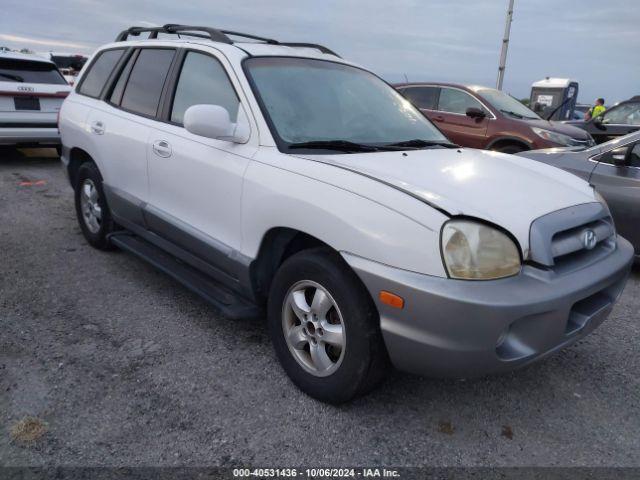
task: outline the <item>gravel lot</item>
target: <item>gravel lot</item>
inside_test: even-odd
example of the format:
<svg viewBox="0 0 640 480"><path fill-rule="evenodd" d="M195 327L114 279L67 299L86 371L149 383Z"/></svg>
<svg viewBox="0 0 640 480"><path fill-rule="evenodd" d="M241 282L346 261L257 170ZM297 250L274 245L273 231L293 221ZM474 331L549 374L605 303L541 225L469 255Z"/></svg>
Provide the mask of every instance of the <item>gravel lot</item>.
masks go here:
<svg viewBox="0 0 640 480"><path fill-rule="evenodd" d="M438 381L396 373L375 393L340 408L320 404L297 391L277 364L263 321L230 321L215 315L206 303L145 263L123 252L103 253L87 246L76 223L71 190L53 150L2 150L0 160L0 465L191 465L195 466L418 465L640 466L640 354L640 272L636 268L619 304L607 322L591 336L545 361L509 375L470 381ZM39 425L31 442L20 436L18 422L29 416Z"/></svg>

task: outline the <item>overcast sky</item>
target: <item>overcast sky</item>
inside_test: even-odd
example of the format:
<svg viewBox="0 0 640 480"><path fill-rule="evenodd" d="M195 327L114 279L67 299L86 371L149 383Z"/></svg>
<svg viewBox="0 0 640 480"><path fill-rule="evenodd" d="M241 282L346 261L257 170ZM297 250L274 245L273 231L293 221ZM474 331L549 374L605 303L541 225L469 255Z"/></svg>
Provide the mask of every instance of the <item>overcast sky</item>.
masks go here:
<svg viewBox="0 0 640 480"><path fill-rule="evenodd" d="M410 81L429 80L495 85L507 0L352 0L2 0L2 14L0 18L0 44L13 48L26 46L38 51L73 51L90 53L94 48L113 39L120 30L135 24L191 23L247 32L289 41L305 41L325 44L347 58L371 69L390 81L401 81L406 73ZM609 104L640 93L640 0L516 0L504 89L518 98L528 97L531 83L547 76L576 78L580 83L579 101L590 104L595 97L604 96Z"/></svg>

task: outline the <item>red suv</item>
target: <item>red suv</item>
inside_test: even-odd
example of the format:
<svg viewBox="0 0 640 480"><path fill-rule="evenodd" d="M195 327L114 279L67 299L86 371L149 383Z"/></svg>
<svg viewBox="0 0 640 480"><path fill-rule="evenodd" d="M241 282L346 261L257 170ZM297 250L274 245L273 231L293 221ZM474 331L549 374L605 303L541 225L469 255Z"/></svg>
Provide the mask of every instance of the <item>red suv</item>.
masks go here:
<svg viewBox="0 0 640 480"><path fill-rule="evenodd" d="M514 153L526 150L565 146L590 146L594 144L593 138L582 129L561 123L544 120L513 97L493 88L440 83L407 83L394 85L396 89L425 114L452 141L466 147L489 149L506 153Z"/></svg>

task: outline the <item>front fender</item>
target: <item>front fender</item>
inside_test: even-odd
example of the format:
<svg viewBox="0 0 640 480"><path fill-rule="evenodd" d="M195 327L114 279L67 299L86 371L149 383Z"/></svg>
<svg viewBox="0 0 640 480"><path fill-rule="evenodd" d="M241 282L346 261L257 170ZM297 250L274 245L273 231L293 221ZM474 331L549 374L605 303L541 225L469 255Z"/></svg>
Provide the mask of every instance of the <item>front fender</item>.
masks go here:
<svg viewBox="0 0 640 480"><path fill-rule="evenodd" d="M274 227L284 227L300 231L315 237L338 251L352 254L401 269L437 276L446 276L440 254L439 238L441 225L449 218L433 208L390 187L350 172L339 171L340 181L352 185L366 183L367 191L353 192L332 183L330 178L319 180L298 172L255 161L249 165L245 175L242 206L243 253L251 258L256 258L264 235ZM332 174L339 169L309 161L314 169L331 169L324 173ZM414 219L402 211L419 209L423 218ZM403 210L397 200L410 202L409 208Z"/></svg>

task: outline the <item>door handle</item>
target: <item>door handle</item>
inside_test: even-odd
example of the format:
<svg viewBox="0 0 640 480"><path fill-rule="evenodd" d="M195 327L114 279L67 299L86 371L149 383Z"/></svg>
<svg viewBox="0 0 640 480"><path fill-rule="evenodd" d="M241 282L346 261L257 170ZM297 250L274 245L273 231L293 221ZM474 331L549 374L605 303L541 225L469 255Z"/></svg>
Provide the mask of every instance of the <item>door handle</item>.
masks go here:
<svg viewBox="0 0 640 480"><path fill-rule="evenodd" d="M172 156L172 149L170 145L167 141L163 140L156 140L153 144L152 148L153 148L154 153L158 156L165 158Z"/></svg>
<svg viewBox="0 0 640 480"><path fill-rule="evenodd" d="M102 121L93 121L90 126L91 132L97 135L103 135L105 131L105 127Z"/></svg>
<svg viewBox="0 0 640 480"><path fill-rule="evenodd" d="M433 117L434 121L436 121L440 122L445 120L446 119L442 116L438 115Z"/></svg>

